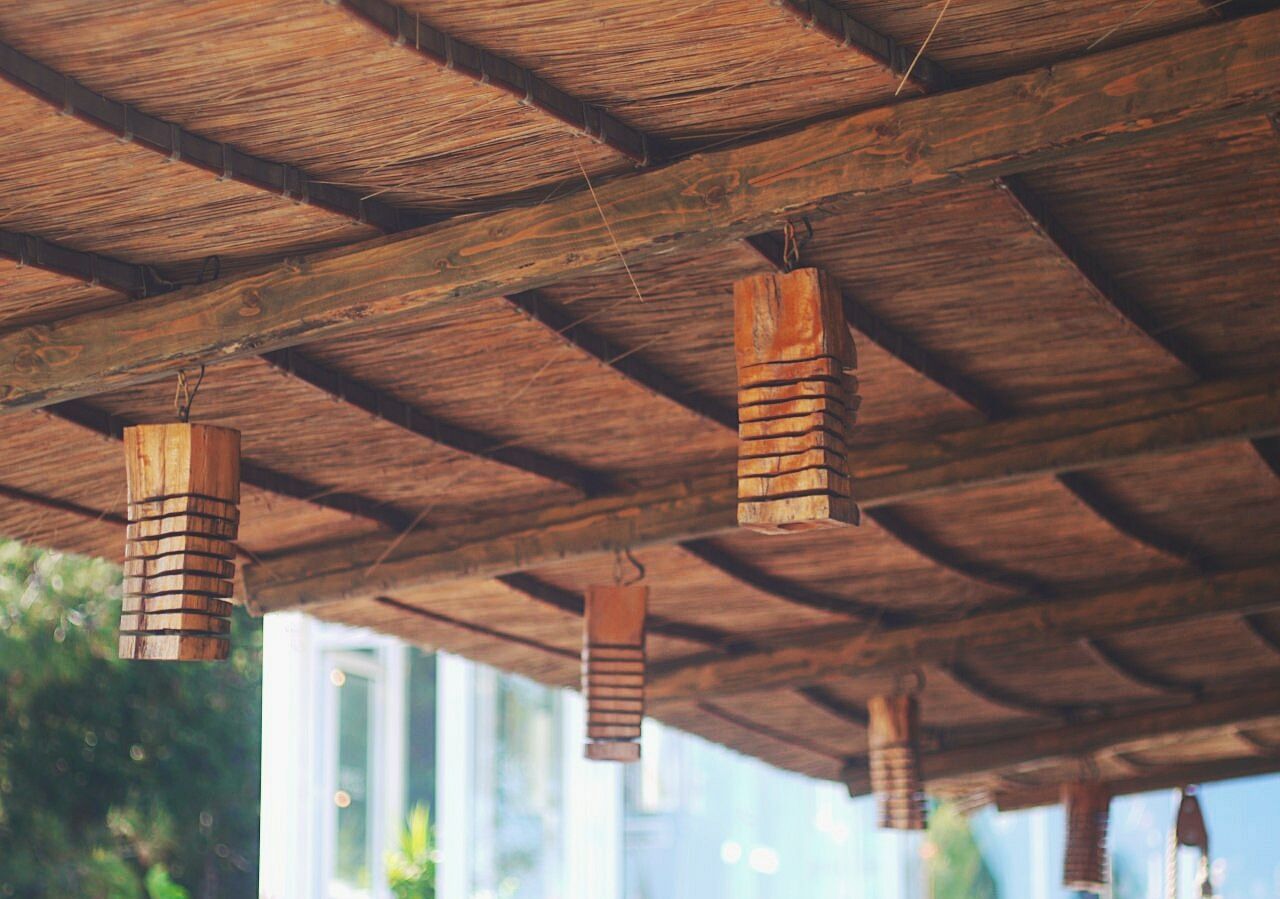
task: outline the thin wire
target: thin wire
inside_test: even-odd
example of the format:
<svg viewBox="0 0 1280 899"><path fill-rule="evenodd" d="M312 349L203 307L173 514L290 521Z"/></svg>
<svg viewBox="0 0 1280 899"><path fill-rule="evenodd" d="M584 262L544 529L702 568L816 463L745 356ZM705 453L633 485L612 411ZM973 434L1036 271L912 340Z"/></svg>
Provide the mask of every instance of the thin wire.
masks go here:
<svg viewBox="0 0 1280 899"><path fill-rule="evenodd" d="M1134 20L1154 4L1157 0L1148 0L1148 2L1134 11L1128 16L1103 34L1086 47L1086 52L1093 50L1097 45L1101 43L1117 31Z"/></svg>
<svg viewBox="0 0 1280 899"><path fill-rule="evenodd" d="M644 297L625 258L624 254L599 201L588 174L575 148L575 159L583 176L596 207L617 254L625 270L639 300L644 303Z"/></svg>
<svg viewBox="0 0 1280 899"><path fill-rule="evenodd" d="M893 96L898 96L909 79L917 64L924 54L925 50L937 29L951 3L951 0L945 0L944 4L932 27L903 76L902 80L895 91Z"/></svg>
<svg viewBox="0 0 1280 899"><path fill-rule="evenodd" d="M200 372L194 388L188 389L188 382L185 370L179 370L177 377L177 383L174 400L176 413L180 421L185 423L189 421L191 407L205 376L206 366L202 364L200 368Z"/></svg>

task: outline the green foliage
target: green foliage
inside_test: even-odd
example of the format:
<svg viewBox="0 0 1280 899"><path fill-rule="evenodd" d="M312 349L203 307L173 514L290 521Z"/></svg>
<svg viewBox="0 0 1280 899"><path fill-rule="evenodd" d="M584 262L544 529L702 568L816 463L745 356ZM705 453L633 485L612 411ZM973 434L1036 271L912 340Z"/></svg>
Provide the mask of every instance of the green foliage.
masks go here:
<svg viewBox="0 0 1280 899"><path fill-rule="evenodd" d="M233 659L222 663L127 662L116 659L115 630L119 614L119 569L102 562L31 549L0 540L0 848L0 897L101 896L120 899L232 896L256 895L258 819L261 652L261 624L239 613L233 625Z"/></svg>
<svg viewBox="0 0 1280 899"><path fill-rule="evenodd" d="M929 822L927 852L931 899L997 899L998 893L994 878L975 840L967 818L950 805L942 804L932 812Z"/></svg>
<svg viewBox="0 0 1280 899"><path fill-rule="evenodd" d="M190 893L179 885L174 883L163 865L157 865L148 870L145 881L148 899L189 899Z"/></svg>
<svg viewBox="0 0 1280 899"><path fill-rule="evenodd" d="M386 861L388 881L392 892L398 899L434 899L436 858L432 828L427 807L418 803L412 808L406 827L400 835L398 852L388 854Z"/></svg>

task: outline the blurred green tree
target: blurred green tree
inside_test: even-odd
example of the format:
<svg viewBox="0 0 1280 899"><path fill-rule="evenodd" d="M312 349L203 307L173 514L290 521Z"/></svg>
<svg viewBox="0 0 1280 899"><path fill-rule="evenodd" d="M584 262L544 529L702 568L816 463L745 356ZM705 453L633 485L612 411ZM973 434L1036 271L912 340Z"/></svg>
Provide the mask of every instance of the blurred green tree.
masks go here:
<svg viewBox="0 0 1280 899"><path fill-rule="evenodd" d="M944 803L931 812L925 848L931 899L997 899L998 893L996 882L974 837L968 819L952 805Z"/></svg>
<svg viewBox="0 0 1280 899"><path fill-rule="evenodd" d="M132 662L116 659L115 630L120 608L120 569L104 562L33 549L11 541L0 541L0 848L0 897L100 896L115 899L256 895L260 771L261 623L236 610L231 660L220 663Z"/></svg>

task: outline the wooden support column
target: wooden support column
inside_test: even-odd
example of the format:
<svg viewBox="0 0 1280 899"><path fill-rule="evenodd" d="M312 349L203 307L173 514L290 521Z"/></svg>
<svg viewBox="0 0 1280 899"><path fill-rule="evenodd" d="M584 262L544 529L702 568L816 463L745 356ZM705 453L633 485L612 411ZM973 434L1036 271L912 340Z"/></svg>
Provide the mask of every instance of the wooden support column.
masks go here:
<svg viewBox="0 0 1280 899"><path fill-rule="evenodd" d="M924 830L926 825L926 801L920 762L920 734L918 701L914 695L874 696L868 703L868 735L870 780L877 802L879 827L900 830Z"/></svg>
<svg viewBox="0 0 1280 899"><path fill-rule="evenodd" d="M844 320L842 296L834 280L818 269L806 268L783 274L758 274L735 283L735 340L739 389L738 525L769 535L858 524L858 509L853 499L847 447L858 404L854 347Z"/></svg>
<svg viewBox="0 0 1280 899"><path fill-rule="evenodd" d="M585 756L589 759L629 762L640 759L639 741L644 713L645 669L645 621L649 589L641 585L591 586L586 593L582 663L582 687L587 709Z"/></svg>
<svg viewBox="0 0 1280 899"><path fill-rule="evenodd" d="M120 629L119 656L131 659L212 660L228 658L231 605L235 567L235 541L239 524L240 433L232 429L182 423L131 426L124 431L128 486L128 515L123 610Z"/></svg>
<svg viewBox="0 0 1280 899"><path fill-rule="evenodd" d="M1070 890L1101 893L1108 881L1106 849L1110 796L1105 786L1097 781L1081 781L1062 785L1062 797L1067 819L1067 841L1064 859L1063 885Z"/></svg>

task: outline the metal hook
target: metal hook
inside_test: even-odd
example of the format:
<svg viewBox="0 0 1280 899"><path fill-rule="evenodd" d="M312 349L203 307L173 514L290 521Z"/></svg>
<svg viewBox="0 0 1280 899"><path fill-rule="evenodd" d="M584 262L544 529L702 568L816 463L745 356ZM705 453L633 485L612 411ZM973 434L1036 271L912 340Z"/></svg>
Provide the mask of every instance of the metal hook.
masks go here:
<svg viewBox="0 0 1280 899"><path fill-rule="evenodd" d="M614 568L613 573L615 585L620 586L629 586L638 583L644 579L646 572L644 565L639 562L629 547L624 549L615 549L614 558ZM629 580L624 580L622 561L624 554L627 561L636 569L636 576Z"/></svg>
<svg viewBox="0 0 1280 899"><path fill-rule="evenodd" d="M191 406L204 378L206 367L202 364L200 368L200 372L194 388L188 389L188 382L185 370L179 370L177 376L177 384L174 401L177 414L180 421L185 423L189 421Z"/></svg>

